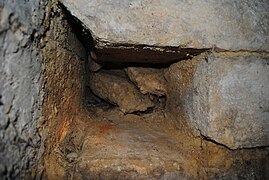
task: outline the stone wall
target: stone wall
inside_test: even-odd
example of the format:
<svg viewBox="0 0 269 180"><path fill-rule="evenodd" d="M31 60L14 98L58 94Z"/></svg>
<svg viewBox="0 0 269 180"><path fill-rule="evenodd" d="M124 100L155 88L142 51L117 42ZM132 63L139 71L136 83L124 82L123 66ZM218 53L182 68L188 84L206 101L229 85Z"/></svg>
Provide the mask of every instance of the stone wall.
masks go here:
<svg viewBox="0 0 269 180"><path fill-rule="evenodd" d="M97 62L113 62L166 63L166 69L161 73L165 78L166 88L161 88L161 95L167 96L166 111L173 112L175 117L185 115L192 132L233 149L242 148L251 148L259 146L268 146L269 139L268 108L268 82L268 28L269 24L267 11L269 4L267 0L256 2L249 0L244 1L226 0L220 2L216 1L198 1L193 0L183 1L168 0L164 2L147 0L130 1L109 1L63 0L63 4L68 8L85 29L84 31L73 24L74 20L68 12L64 12L56 1L37 0L33 1L19 1L1 0L0 5L0 165L0 177L4 179L13 179L32 176L42 178L44 166L46 169L46 175L49 180L65 176L70 164L66 163L59 147L61 142L66 149L79 148L74 145L67 148L63 142L80 117L82 100L85 82L85 65L87 57L87 53L92 55ZM85 32L91 32L96 46L87 52L76 36ZM132 78L143 94L147 83L136 80L139 76ZM84 36L84 46L89 47L92 43L91 37ZM132 77L131 69L127 69L128 76ZM268 156L266 148L262 156Z"/></svg>
<svg viewBox="0 0 269 180"><path fill-rule="evenodd" d="M194 134L197 134L233 149L240 148L248 148L260 146L268 146L269 139L268 108L268 97L269 87L265 84L269 81L268 68L268 58L269 40L268 35L269 23L268 12L269 4L267 0L256 2L251 0L241 1L232 0L216 1L198 1L193 0L181 1L169 0L164 2L147 0L129 1L111 1L63 0L63 3L67 8L82 24L86 30L91 32L96 44L95 48L96 54L95 61L100 63L108 61L113 62L117 61L126 62L153 63L169 63L187 59L192 62L181 61L171 65L166 76L170 81L171 85L169 90L167 103L176 116L184 111L189 118L189 124L193 129ZM206 51L209 55L201 59L203 55L196 57L200 53ZM151 55L157 52L161 54L158 59ZM125 56L120 51L130 55ZM110 56L106 58L106 51ZM143 56L132 55L136 53Z"/></svg>
<svg viewBox="0 0 269 180"><path fill-rule="evenodd" d="M0 3L0 26L0 57L0 136L0 177L4 179L25 178L30 177L42 178L45 164L51 178L55 178L55 171L53 161L48 156L62 140L68 131L69 125L77 114L80 107L83 90L83 67L86 57L85 50L70 27L69 22L70 18L60 10L61 8L56 1L11 1L7 0Z"/></svg>
<svg viewBox="0 0 269 180"><path fill-rule="evenodd" d="M269 77L268 54L248 53L236 53L226 52L224 53L208 53L197 56L188 62L184 61L173 64L169 69L166 75L171 87L170 95L168 94L168 100L174 111L178 112L183 111L189 116L189 125L197 130L195 134L200 135L233 149L264 146L268 146L269 128L268 100L269 92L268 79ZM186 79L186 70L188 68L189 75ZM192 66L195 70L190 72Z"/></svg>
<svg viewBox="0 0 269 180"><path fill-rule="evenodd" d="M43 128L42 132L42 136L45 140L45 152L43 155L41 164L45 167L44 178L53 179L61 179L65 176L65 172L68 166L59 147L62 142L73 129L73 125L80 118L82 101L84 88L85 64L87 56L84 48L74 33L80 28L73 29L69 26L72 24L72 19L62 11L62 9L57 2L50 2L48 6L50 8L45 20L45 24L48 28L41 40L44 42L44 46L41 51L43 56L43 63L45 70L43 74L44 78L44 95L42 109L42 124ZM70 146L65 147L69 150ZM78 147L70 147L73 148L80 148Z"/></svg>
<svg viewBox="0 0 269 180"><path fill-rule="evenodd" d="M268 146L269 136L269 84L265 82L269 82L269 62L268 55L256 54L251 54L216 53L203 57L202 63L200 63L194 76L192 91L192 97L186 105L192 104L192 108L187 108L188 110L192 109L192 112L188 112L191 117L192 124L198 124L196 128L200 129L203 135L229 147L234 149L236 148L251 147Z"/></svg>
<svg viewBox="0 0 269 180"><path fill-rule="evenodd" d="M4 179L12 179L17 178L26 173L36 171L37 161L41 153L39 148L41 143L41 138L38 131L38 120L40 116L40 106L42 103L42 97L43 93L42 88L42 62L39 50L40 45L38 41L44 30L41 26L42 25L45 11L45 1L38 0L36 1L18 1L2 0L0 3L0 99L0 171L0 177Z"/></svg>
<svg viewBox="0 0 269 180"><path fill-rule="evenodd" d="M83 22L87 28L91 30L93 36L97 42L97 46L106 46L110 44L137 44L160 46L173 46L183 48L209 48L213 47L223 49L235 51L240 50L251 50L268 51L269 47L268 36L268 11L269 5L267 0L254 1L250 0L241 1L235 0L225 0L221 1L209 0L198 1L194 0L179 1L175 0L158 1L150 0L129 0L125 1L117 0L95 0L91 1L85 0L63 0L64 5L70 10L72 14Z"/></svg>

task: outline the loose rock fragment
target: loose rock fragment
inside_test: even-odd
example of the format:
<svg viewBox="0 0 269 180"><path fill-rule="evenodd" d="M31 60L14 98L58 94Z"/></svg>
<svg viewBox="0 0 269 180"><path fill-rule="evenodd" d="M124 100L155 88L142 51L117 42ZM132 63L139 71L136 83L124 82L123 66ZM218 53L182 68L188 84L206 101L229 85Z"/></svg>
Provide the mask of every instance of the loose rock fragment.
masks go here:
<svg viewBox="0 0 269 180"><path fill-rule="evenodd" d="M140 67L129 67L125 69L131 81L133 81L139 88L141 92L141 93L146 94L148 93L157 95L158 96L162 96L166 94L166 90L165 88L166 82L163 75L163 69L150 68Z"/></svg>
<svg viewBox="0 0 269 180"><path fill-rule="evenodd" d="M128 81L128 79L123 71L119 70L103 70L99 72L91 74L90 80L89 84L94 94L105 100L118 105L120 110L125 113L130 113L140 111L144 111L149 108L154 106L154 104L147 95L143 95L137 88L135 85Z"/></svg>

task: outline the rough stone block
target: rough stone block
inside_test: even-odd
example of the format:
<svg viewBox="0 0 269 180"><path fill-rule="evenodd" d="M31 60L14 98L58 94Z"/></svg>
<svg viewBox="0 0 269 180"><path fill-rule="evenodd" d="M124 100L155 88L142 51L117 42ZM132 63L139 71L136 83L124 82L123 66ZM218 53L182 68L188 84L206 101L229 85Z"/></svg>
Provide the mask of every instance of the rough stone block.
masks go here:
<svg viewBox="0 0 269 180"><path fill-rule="evenodd" d="M96 73L92 73L91 75L89 84L94 94L105 100L110 102L110 103L118 105L120 110L125 113L129 113L141 111L145 111L149 108L154 106L153 102L150 100L149 96L142 94L135 85L130 82L123 71L119 70L109 70L107 71L103 70Z"/></svg>
<svg viewBox="0 0 269 180"><path fill-rule="evenodd" d="M163 69L152 68L140 67L129 67L125 69L127 74L132 82L134 82L139 88L141 92L141 93L146 94L148 93L157 95L158 96L164 96L166 92L166 87L165 89L166 82L163 75Z"/></svg>
<svg viewBox="0 0 269 180"><path fill-rule="evenodd" d="M132 0L123 1L119 0L62 0L63 3L71 13L83 23L91 32L99 47L105 42L105 46L110 43L127 44L138 44L162 46L177 46L181 48L209 48L216 47L228 50L255 50L268 51L269 47L269 16L268 12L269 6L268 0L255 1L251 0L240 1L236 0L225 0L221 1L209 0L189 0L185 1L169 0L164 1Z"/></svg>
<svg viewBox="0 0 269 180"><path fill-rule="evenodd" d="M268 56L244 54L239 56L233 53L222 53L220 54L202 55L198 57L200 61L194 74L192 83L189 91L184 92L181 98L183 102L181 105L190 117L190 124L201 132L201 134L217 142L225 145L232 149L241 148L248 148L260 146L269 146L269 60Z"/></svg>

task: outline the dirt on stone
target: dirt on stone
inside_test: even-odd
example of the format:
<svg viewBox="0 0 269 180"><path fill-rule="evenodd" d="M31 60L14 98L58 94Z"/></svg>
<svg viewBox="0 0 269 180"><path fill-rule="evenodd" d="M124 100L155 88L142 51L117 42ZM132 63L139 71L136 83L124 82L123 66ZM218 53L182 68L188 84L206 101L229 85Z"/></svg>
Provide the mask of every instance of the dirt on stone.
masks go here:
<svg viewBox="0 0 269 180"><path fill-rule="evenodd" d="M79 179L87 178L92 179L146 179L150 178L157 179L192 179L203 178L207 179L222 178L240 177L253 178L264 178L268 176L262 170L268 170L269 148L232 151L224 147L202 139L199 137L189 136L181 129L177 129L171 116L158 112L154 112L150 114L140 115L129 114L125 115L117 108L106 110L95 107L95 111L86 111L79 116L77 122L72 125L72 130L67 133L60 143L58 148L52 153L50 161L54 166L49 170L48 174L52 175L56 168L58 173L56 177L65 177ZM54 178L54 176L49 177Z"/></svg>
<svg viewBox="0 0 269 180"><path fill-rule="evenodd" d="M68 37L73 37L65 18L58 17L52 21L48 21L52 29L48 32L45 40L49 43L44 48L45 59L43 64L46 68L45 75L45 84L46 94L44 98L44 108L42 113L44 121L40 121L44 127L43 133L45 141L44 168L43 177L49 179L237 179L269 179L269 147L260 148L232 150L199 136L193 136L188 128L184 114L174 108L179 106L177 100L190 84L190 78L195 70L195 59L172 65L170 69L166 70L165 80L174 80L179 83L178 90L171 84L166 86L168 93L173 92L180 93L167 96L167 101L171 101L171 108L167 104L163 107L144 112L124 114L120 107L108 105L93 95L86 87L87 81L85 80L84 63L87 59L85 52L83 57L77 56L82 53L74 51L75 49L57 41L65 42ZM110 71L105 75L109 77L102 83L107 85L106 90L107 96L114 92L123 91L119 89L113 89L111 85L111 76L124 79L118 83L124 86L129 83L136 89L135 93L140 93L137 99L135 95L131 101L126 99L129 92L124 90L124 95L115 104L125 101L131 106L143 95L133 83L125 81L129 78ZM85 105L86 95L89 96L90 102L94 102L94 106ZM68 40L71 45L83 48L82 45L78 46L73 39ZM181 68L177 74L172 74L173 68L177 69ZM91 87L91 91L95 91L97 87ZM98 73L103 71L97 68ZM55 59L55 49L57 49L56 55Z"/></svg>
<svg viewBox="0 0 269 180"><path fill-rule="evenodd" d="M102 70L96 73L91 73L90 76L89 85L93 93L99 97L113 104L118 105L121 111L125 113L129 113L141 111L145 111L149 108L155 106L148 95L144 95L140 92L136 86L127 79L124 70Z"/></svg>
<svg viewBox="0 0 269 180"><path fill-rule="evenodd" d="M95 86L91 86L91 90L97 95L102 98L113 102L119 106L111 106L100 100L92 94L87 94L97 103L93 106L81 105L75 104L74 109L70 111L63 110L55 112L58 121L55 132L56 141L49 140L50 150L45 157L46 178L50 179L60 179L64 178L69 179L230 179L234 178L243 179L268 179L269 165L269 148L263 148L232 150L203 138L203 137L192 135L183 112L175 113L171 107L160 107L147 112L143 108L141 113L129 113L133 111L125 111L120 108L133 106L143 95L135 85L128 78L122 69L120 70L100 70L91 77L95 78ZM194 71L193 66L194 61L183 61L170 67L180 66L182 70L178 73L183 77L191 75L190 73ZM175 102L180 96L168 96L168 101L173 101L172 106L176 106ZM109 99L96 92L105 86L106 95ZM128 94L133 91L140 94L128 100ZM169 80L173 74L170 68L166 78ZM117 101L110 97L112 93L117 93ZM189 83L182 83L182 90L186 89L183 85L189 86ZM68 98L65 103L73 102L79 103ZM113 83L119 84L117 88L113 88ZM132 86L133 90L128 89L127 86ZM120 105L124 100L125 106ZM171 89L170 93L176 89ZM104 85L101 87L96 85ZM123 92L121 96L119 94Z"/></svg>
<svg viewBox="0 0 269 180"><path fill-rule="evenodd" d="M158 68L160 69L155 68L141 67L129 67L125 69L126 72L131 81L132 81L137 85L141 92L141 93L146 94L148 93L157 95L158 96L165 96L166 94L166 81L163 75L164 71L164 68Z"/></svg>

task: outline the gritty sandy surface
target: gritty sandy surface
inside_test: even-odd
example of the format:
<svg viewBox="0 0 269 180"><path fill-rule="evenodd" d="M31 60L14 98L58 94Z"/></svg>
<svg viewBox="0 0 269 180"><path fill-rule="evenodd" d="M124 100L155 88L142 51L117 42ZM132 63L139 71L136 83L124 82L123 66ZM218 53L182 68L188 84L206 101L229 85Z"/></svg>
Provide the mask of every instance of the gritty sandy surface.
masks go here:
<svg viewBox="0 0 269 180"><path fill-rule="evenodd" d="M50 178L59 177L72 177L80 179L86 178L101 179L174 179L181 178L185 179L202 178L214 178L225 177L229 178L241 175L248 178L253 177L266 177L265 170L268 170L268 149L250 150L242 150L232 151L224 147L191 135L186 133L187 129L174 124L173 118L167 114L160 111L137 115L133 114L124 115L116 108L104 110L105 109L95 107L81 115L78 121L74 122L71 129L62 139L59 145L48 158L47 163L47 171Z"/></svg>

